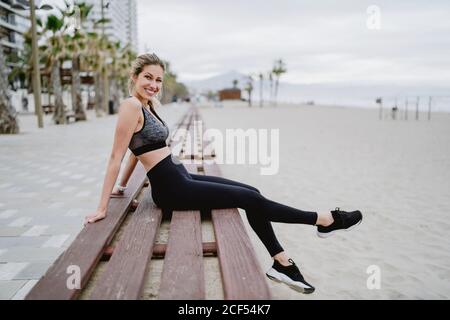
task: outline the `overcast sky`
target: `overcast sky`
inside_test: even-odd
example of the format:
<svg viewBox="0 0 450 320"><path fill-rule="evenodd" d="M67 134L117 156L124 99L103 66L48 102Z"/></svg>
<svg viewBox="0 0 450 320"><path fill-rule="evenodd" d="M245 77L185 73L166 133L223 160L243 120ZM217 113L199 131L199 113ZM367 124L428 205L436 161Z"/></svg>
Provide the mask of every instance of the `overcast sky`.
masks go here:
<svg viewBox="0 0 450 320"><path fill-rule="evenodd" d="M169 61L181 80L199 79L233 70L253 74L270 71L275 59L282 58L287 64L288 71L282 80L294 83L320 83L446 86L450 84L450 0L405 0L391 1L343 0L339 1L321 0L316 1L294 0L136 0L138 8L138 33L140 52L150 51ZM380 29L369 29L366 23L374 21L366 11L370 5L376 5L380 11ZM44 3L63 3L63 0L48 0Z"/></svg>
<svg viewBox="0 0 450 320"><path fill-rule="evenodd" d="M413 84L442 85L450 83L450 20L448 16L450 9L450 0L434 1L412 0L392 1L367 1L363 0L343 1L257 0L168 0L160 1L138 0L138 28L141 53L148 50L171 62L173 69L182 80L202 78L231 70L248 73L268 72L276 58L284 58L289 72L283 77L285 81L300 83L321 83L328 82L378 84ZM380 29L368 29L367 24L368 19L373 22L367 11L369 5L376 5L380 10Z"/></svg>

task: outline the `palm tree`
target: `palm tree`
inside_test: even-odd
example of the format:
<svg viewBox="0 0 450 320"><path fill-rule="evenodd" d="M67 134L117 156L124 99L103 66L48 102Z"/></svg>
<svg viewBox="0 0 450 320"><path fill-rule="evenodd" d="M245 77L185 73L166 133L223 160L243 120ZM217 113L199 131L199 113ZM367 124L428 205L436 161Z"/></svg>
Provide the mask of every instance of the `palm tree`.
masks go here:
<svg viewBox="0 0 450 320"><path fill-rule="evenodd" d="M18 122L16 118L16 112L11 104L9 90L9 85L7 80L8 76L6 68L6 61L4 57L2 49L0 45L0 134L14 134L19 133L19 127Z"/></svg>
<svg viewBox="0 0 450 320"><path fill-rule="evenodd" d="M66 122L65 115L65 109L66 107L63 100L63 88L61 82L60 67L61 69L61 59L67 54L65 48L68 38L63 36L64 32L64 20L62 17L61 19L54 15L49 15L45 25L45 30L49 31L52 34L48 40L49 45L44 46L43 55L46 59L47 65L51 70L51 77L52 88L55 100L55 111L52 117L56 124L63 124Z"/></svg>
<svg viewBox="0 0 450 320"><path fill-rule="evenodd" d="M272 71L269 71L268 75L270 87L269 88L269 103L272 104L273 100L273 75Z"/></svg>
<svg viewBox="0 0 450 320"><path fill-rule="evenodd" d="M111 98L113 102L114 108L119 105L121 97L128 95L128 74L131 63L135 59L136 55L131 48L130 43L121 49L119 41L114 43L110 42L108 49L108 53L111 60L108 70L110 71L109 74L110 81L109 82L109 89L111 93Z"/></svg>
<svg viewBox="0 0 450 320"><path fill-rule="evenodd" d="M32 86L30 85L32 82L33 65L32 60L32 43L31 26L23 35L24 40L23 47L21 54L17 56L17 60L13 61L16 64L8 75L9 81L18 77L25 85L28 89L28 93L32 93ZM36 19L37 26L39 27L37 31L38 38L42 38L41 37L43 33L42 26L42 21L38 16Z"/></svg>
<svg viewBox="0 0 450 320"><path fill-rule="evenodd" d="M129 93L128 90L129 69L132 62L136 57L136 54L131 48L129 44L120 50L119 56L116 62L117 82L116 83L122 94L122 96L128 96Z"/></svg>
<svg viewBox="0 0 450 320"><path fill-rule="evenodd" d="M72 46L71 50L72 56L72 72L71 70L72 78L72 83L71 87L72 95L72 108L75 114L76 121L87 119L85 111L82 104L81 89L81 82L80 71L81 65L80 60L80 56L79 52L84 49L84 36L77 32L72 39Z"/></svg>
<svg viewBox="0 0 450 320"><path fill-rule="evenodd" d="M251 96L253 89L253 79L251 75L249 76L248 77L248 81L245 88L245 91L247 91L249 100L248 99L249 107L251 107L252 103Z"/></svg>
<svg viewBox="0 0 450 320"><path fill-rule="evenodd" d="M96 116L100 117L102 113L103 101L104 94L103 93L102 69L103 61L103 56L101 48L101 42L97 33L93 32L89 32L87 36L87 52L84 63L85 63L87 69L94 74L94 80L95 102L95 108Z"/></svg>
<svg viewBox="0 0 450 320"><path fill-rule="evenodd" d="M279 84L279 79L282 74L287 72L286 66L282 59L280 59L276 61L272 70L272 73L276 76L275 89L275 95L274 93L275 99L275 107L277 104L277 100Z"/></svg>
<svg viewBox="0 0 450 320"><path fill-rule="evenodd" d="M82 105L80 72L81 68L81 56L86 54L87 37L86 33L79 29L76 28L70 45L70 51L72 55L72 107L77 120L86 120L86 114ZM79 19L80 27L87 21L87 18L94 5L90 5L83 2L79 3L75 3L74 9L70 9L70 4L66 3L66 10L61 10L62 16L75 17Z"/></svg>
<svg viewBox="0 0 450 320"><path fill-rule="evenodd" d="M164 61L166 68L164 78L161 102L163 104L167 103L172 102L174 98L179 98L184 97L188 95L188 91L185 85L177 81L177 75L171 70L169 61Z"/></svg>
<svg viewBox="0 0 450 320"><path fill-rule="evenodd" d="M113 104L113 112L115 112L115 108L119 105L119 95L118 80L121 70L119 70L120 64L121 53L120 48L120 42L116 42L110 47L109 54L112 59L111 63L110 72L111 75L109 85L109 90L111 93L111 100Z"/></svg>

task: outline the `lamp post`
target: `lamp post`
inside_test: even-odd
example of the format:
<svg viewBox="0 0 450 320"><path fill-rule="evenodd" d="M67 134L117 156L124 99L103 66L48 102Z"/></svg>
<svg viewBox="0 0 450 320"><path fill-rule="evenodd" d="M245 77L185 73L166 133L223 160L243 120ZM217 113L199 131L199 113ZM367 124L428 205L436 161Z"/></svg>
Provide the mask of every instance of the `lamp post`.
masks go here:
<svg viewBox="0 0 450 320"><path fill-rule="evenodd" d="M35 111L37 115L38 119L38 127L43 129L43 112L41 102L41 85L40 72L38 52L36 20L36 13L35 15L36 8L34 0L30 0L30 5L29 3L31 25L32 41L32 52L33 74L33 90L35 107ZM25 10L29 9L18 3L10 6L15 9ZM54 8L49 5L43 5L37 9L46 10L50 10Z"/></svg>
<svg viewBox="0 0 450 320"><path fill-rule="evenodd" d="M108 113L109 103L109 92L108 87L109 87L107 74L106 73L106 57L104 61L104 66L102 66L101 74L103 83L103 108L106 113ZM101 18L102 24L101 22L102 28L101 32L102 36L101 40L103 43L105 36L105 10L103 9L109 9L110 2L104 3L104 0L101 0ZM103 54L106 56L106 53Z"/></svg>

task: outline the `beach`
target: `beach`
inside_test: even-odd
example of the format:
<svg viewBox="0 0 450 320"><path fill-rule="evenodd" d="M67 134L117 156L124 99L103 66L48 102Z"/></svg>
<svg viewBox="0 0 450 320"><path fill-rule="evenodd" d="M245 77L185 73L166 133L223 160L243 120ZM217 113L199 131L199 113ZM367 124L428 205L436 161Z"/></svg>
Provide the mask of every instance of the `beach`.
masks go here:
<svg viewBox="0 0 450 320"><path fill-rule="evenodd" d="M378 110L319 106L285 105L249 108L245 102L224 102L221 109L211 102L197 105L206 127L224 132L228 129L259 130L278 130L278 154L272 154L272 160L278 158L279 162L273 175L261 175L262 164L219 164L224 177L255 186L267 198L303 210L325 212L339 207L343 210L361 210L364 216L363 223L350 232L343 232L326 239L318 238L314 226L273 223L275 231L287 254L296 262L307 281L316 287L315 294L305 295L267 279L273 299L448 299L450 295L450 241L448 215L450 211L450 150L450 114L433 113L430 122L423 113L417 122L411 115L408 120L378 119ZM65 126L52 126L50 117L44 130L35 129L35 116L21 116L23 132L16 136L1 136L2 149L9 151L1 154L0 197L0 299L22 299L56 259L70 244L81 229L84 216L96 207L99 198L117 115L97 118L90 114L89 121ZM216 258L204 258L207 299L223 299ZM156 299L163 260L152 260L143 295L143 299ZM272 261L265 248L248 224L244 211L240 210L263 272L271 267ZM170 104L161 107L157 112L173 129L188 105ZM210 225L203 224L204 241L213 241L213 232ZM162 225L158 241L167 241L168 223Z"/></svg>
<svg viewBox="0 0 450 320"><path fill-rule="evenodd" d="M224 131L228 129L279 129L279 171L273 175L261 175L261 165L239 164L221 164L224 177L246 183L258 188L269 199L304 210L324 212L340 207L341 210L361 210L364 216L363 223L353 230L325 239L319 239L313 226L273 223L280 242L288 254L299 266L306 279L317 288L313 295L302 295L281 284L269 282L274 299L448 299L450 295L450 240L448 215L450 211L450 150L450 114L433 113L430 122L423 113L417 122L410 113L409 120L378 119L378 109L342 108L294 105L261 108L256 105L250 108L244 102L225 102L222 108L199 106L206 126ZM270 268L272 262L266 250L248 224L243 211L241 211L263 270ZM379 289L368 284L368 279L376 273L380 276Z"/></svg>

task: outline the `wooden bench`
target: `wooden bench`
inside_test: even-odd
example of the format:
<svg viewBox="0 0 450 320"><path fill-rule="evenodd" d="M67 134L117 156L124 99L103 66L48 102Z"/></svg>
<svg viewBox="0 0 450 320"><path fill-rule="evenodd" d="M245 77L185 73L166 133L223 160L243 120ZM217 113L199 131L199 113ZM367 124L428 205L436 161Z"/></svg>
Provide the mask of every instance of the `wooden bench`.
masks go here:
<svg viewBox="0 0 450 320"><path fill-rule="evenodd" d="M42 109L45 114L48 114L54 112L55 108L55 106L53 105L42 105Z"/></svg>
<svg viewBox="0 0 450 320"><path fill-rule="evenodd" d="M108 209L108 218L85 227L66 251L57 260L26 297L26 299L142 299L144 284L148 276L149 266L154 260L164 258L164 262L157 299L206 299L205 282L204 257L218 257L224 299L271 299L266 278L260 267L238 210L234 208L209 212L189 211L164 212L154 204L143 166L138 163L130 179L124 197L111 199ZM193 125L193 120L201 120L196 108L191 108L182 118L170 144L180 154L199 159L196 163L183 163L189 173L220 175L218 164L203 163L202 148L198 148L195 155L187 149L188 132L196 129ZM170 230L167 243L155 243L163 221L170 221ZM68 272L71 266L78 266L80 271L79 287L75 288L67 286L68 278L74 276ZM215 241L203 242L202 237L202 223L212 222ZM103 269L95 279L91 279L100 261L107 261ZM139 196L139 204L134 205ZM115 244L111 244L114 236ZM202 141L195 141L200 145Z"/></svg>
<svg viewBox="0 0 450 320"><path fill-rule="evenodd" d="M72 111L67 111L65 115L66 119L66 123L69 124L71 121L72 118L75 123L77 120L77 118L74 112Z"/></svg>

